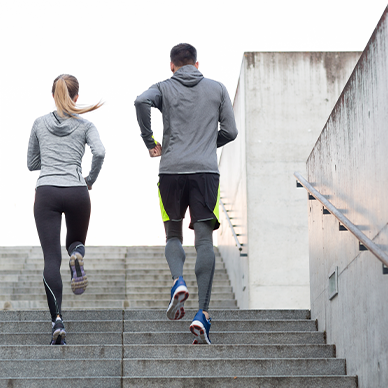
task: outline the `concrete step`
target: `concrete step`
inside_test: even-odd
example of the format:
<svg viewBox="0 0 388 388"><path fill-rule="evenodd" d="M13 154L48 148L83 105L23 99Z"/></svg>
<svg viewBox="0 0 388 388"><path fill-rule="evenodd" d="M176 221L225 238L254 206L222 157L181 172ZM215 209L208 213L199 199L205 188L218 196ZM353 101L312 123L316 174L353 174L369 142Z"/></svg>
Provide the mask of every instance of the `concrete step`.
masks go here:
<svg viewBox="0 0 388 388"><path fill-rule="evenodd" d="M84 300L81 295L81 300L72 300L64 298L62 302L62 307L65 309L72 308L101 309L108 308L117 309L123 308L140 309L158 309L167 308L168 301L142 300L117 299L115 300ZM23 310L36 309L42 309L47 308L47 301L43 300L29 300L9 301L12 305L11 309ZM210 309L237 309L237 304L235 300L220 300L212 299L210 303ZM185 302L185 307L189 308L198 309L198 301L189 300Z"/></svg>
<svg viewBox="0 0 388 388"><path fill-rule="evenodd" d="M92 332L88 333L70 332L67 331L66 341L68 345L92 345L122 345L122 332L112 332L96 333ZM51 329L45 333L18 333L11 333L7 334L3 333L0 334L0 345L44 345L48 346L51 338Z"/></svg>
<svg viewBox="0 0 388 388"><path fill-rule="evenodd" d="M341 375L345 374L345 360L341 359L243 359L223 359L205 358L201 357L200 359L181 359L175 358L167 360L163 358L159 359L123 359L123 376L137 376L152 377L161 376L168 377L172 375L177 376L195 377L202 376L228 376L230 377L251 376L253 371L257 375L264 376L283 375Z"/></svg>
<svg viewBox="0 0 388 388"><path fill-rule="evenodd" d="M103 281L108 282L113 281L111 282L118 281L125 281L125 274L119 273L103 275L103 273L92 274L90 270L85 272L91 282L93 277L93 281L98 282ZM32 281L42 283L42 273L38 274L23 274L18 276L19 283L30 282ZM70 282L70 271L62 272L62 278L63 282Z"/></svg>
<svg viewBox="0 0 388 388"><path fill-rule="evenodd" d="M93 320L112 320L139 321L159 321L166 320L166 309L145 310L124 310L120 309L112 310L105 310L101 309L84 311L80 310L71 310L63 309L62 312L64 319L73 321L78 320L82 321ZM213 320L213 324L218 320L310 320L310 310L217 310L215 309L211 311L211 316ZM51 319L46 305L45 308L37 311L0 311L0 321L47 321ZM197 310L193 309L185 309L186 314L181 321L191 321ZM173 321L174 324L179 321Z"/></svg>
<svg viewBox="0 0 388 388"><path fill-rule="evenodd" d="M92 332L119 331L124 329L124 332L140 332L159 333L179 331L183 332L187 330L188 325L188 321L170 321L166 319L163 321L132 321L106 320L89 320L85 321L64 319L66 331L75 332ZM303 321L239 321L221 320L212 323L212 331L223 332L280 332L278 331L286 332L299 331L312 332L316 331L315 323L307 320ZM52 324L48 321L0 321L0 333L36 333L49 332Z"/></svg>
<svg viewBox="0 0 388 388"><path fill-rule="evenodd" d="M24 260L29 257L29 254L30 253L21 251L17 252L3 252L1 249L0 252L0 259L2 263L6 260L3 259L10 259L10 261L14 262L22 260L22 261L26 261Z"/></svg>
<svg viewBox="0 0 388 388"><path fill-rule="evenodd" d="M125 280L112 282L105 279L109 284L109 286L105 288L103 280L99 281L95 279L89 279L89 284L87 290L94 289L102 289L107 290L124 288L129 292L137 292L141 291L146 287L151 287L153 291L170 293L172 285L172 280L153 282L151 285L146 282L140 281L131 281L126 284ZM34 281L20 282L2 282L0 285L0 294L7 292L10 290L20 290L20 293L29 292L36 289L42 289L43 285L43 281L41 277L40 279ZM213 292L232 292L232 287L222 280L214 280L212 288ZM190 293L197 293L198 290L196 280L185 281ZM66 285L63 290L66 291ZM66 283L66 279L62 280Z"/></svg>
<svg viewBox="0 0 388 388"><path fill-rule="evenodd" d="M212 344L284 344L325 344L324 334L319 332L289 332L285 333L279 332L219 332L211 330L210 337ZM159 345L166 344L192 344L194 337L189 331L189 323L186 331L182 332L174 331L168 332L164 332L162 337L159 333L141 332L133 333L125 332L123 336L124 344L155 344Z"/></svg>
<svg viewBox="0 0 388 388"><path fill-rule="evenodd" d="M63 301L72 301L77 302L82 300L82 302L92 300L90 301L103 300L122 300L126 298L124 293L93 294L89 294L87 290L82 296L71 293L71 291L63 294ZM31 301L46 301L46 295L43 289L42 292L38 294L20 294L0 295L0 301L22 301L26 300Z"/></svg>
<svg viewBox="0 0 388 388"><path fill-rule="evenodd" d="M169 377L156 377L152 378L126 377L122 379L118 377L104 378L99 377L73 378L64 377L58 378L49 377L45 378L26 378L0 379L0 388L50 388L55 387L78 388L80 387L85 388L255 388L259 387L266 388L329 388L333 387L338 388L357 388L357 378L348 376L307 376L273 377L214 377L210 376L206 377L187 377L171 376Z"/></svg>
<svg viewBox="0 0 388 388"><path fill-rule="evenodd" d="M168 265L166 261L162 262L163 261L144 261L142 262L137 263L127 262L125 265L125 269L128 270L133 270L142 269L140 270L157 268L164 269L169 269ZM184 267L185 270L194 270L195 266L195 262L194 261L192 262L185 262ZM225 269L225 267L224 263L220 262L216 262L215 267L216 270L221 270Z"/></svg>
<svg viewBox="0 0 388 388"><path fill-rule="evenodd" d="M124 311L120 309L114 310L86 310L88 311L69 310L63 309L62 313L65 320L74 321L86 321L90 320L95 321L101 320L122 321L124 316ZM51 320L49 312L47 308L41 310L35 311L0 311L0 321L40 321L47 322Z"/></svg>
<svg viewBox="0 0 388 388"><path fill-rule="evenodd" d="M12 259L11 262L5 262L6 259L2 258L4 259L0 259L1 260L0 265L0 271L19 270L24 270L27 265L25 262L25 259Z"/></svg>
<svg viewBox="0 0 388 388"><path fill-rule="evenodd" d="M307 320L288 320L270 321L246 320L242 321L230 320L213 320L211 327L211 331L226 332L267 332L265 331L273 332L277 331L288 332L295 331L316 332L317 330L315 322ZM183 332L187 329L188 321L170 321L166 320L162 321L128 321L124 321L124 332L142 332L146 331L153 332L166 332L179 331Z"/></svg>
<svg viewBox="0 0 388 388"><path fill-rule="evenodd" d="M295 320L310 319L310 310L241 310L237 309L227 310L218 310L214 309L209 311L214 323L218 320ZM124 320L128 321L135 320L154 320L161 321L165 319L166 315L166 309L161 310L124 310ZM193 320L189 317L196 315L197 310L185 308L186 315L181 319L184 321ZM1 316L1 310L0 312L0 318Z"/></svg>
<svg viewBox="0 0 388 388"><path fill-rule="evenodd" d="M129 300L144 300L149 299L157 301L157 300L169 302L171 293L169 289L167 292L162 293L146 292L150 290L147 290L146 287L142 293L138 292L131 293L126 291L125 298ZM230 292L219 292L213 291L211 295L212 299L217 300L234 300L234 294ZM195 299L197 299L197 295L190 289L190 295L188 301ZM186 306L186 301L185 304Z"/></svg>
<svg viewBox="0 0 388 388"><path fill-rule="evenodd" d="M249 358L253 359L264 358L335 358L335 347L332 345L273 345L250 345L252 344L242 345L234 344L220 345L212 344L212 346L174 345L165 344L161 345L124 345L124 358L142 358L146 359L173 358L185 359L202 358L232 358Z"/></svg>
<svg viewBox="0 0 388 388"><path fill-rule="evenodd" d="M16 282L2 282L0 285L0 290L15 289L23 290L36 289L41 289L43 286L43 280L41 276L40 279L30 281ZM118 281L109 281L110 288L115 288L117 287L122 288L126 287L125 279ZM92 287L99 287L99 282L95 280L94 281L90 280L89 282L88 289ZM66 279L63 279L64 283L66 283Z"/></svg>
<svg viewBox="0 0 388 388"><path fill-rule="evenodd" d="M0 272L0 282L18 282L19 278L19 275L17 274L1 274Z"/></svg>
<svg viewBox="0 0 388 388"><path fill-rule="evenodd" d="M39 294L45 294L43 282L39 282L39 284L36 284L35 287L31 286L27 287L21 287L26 285L22 283L22 286L2 287L0 285L0 295L19 294L17 295ZM116 293L125 294L127 289L123 281L121 286L102 287L98 287L96 281L94 285L89 284L86 290L87 294L97 294ZM63 290L63 294L73 294L70 288L65 284ZM141 289L137 289L136 292L141 292Z"/></svg>
<svg viewBox="0 0 388 388"><path fill-rule="evenodd" d="M83 377L79 376L75 377L65 377L45 377L5 378L0 378L0 388L52 388L54 387L61 388L122 388L122 380L121 376L109 377ZM52 364L56 368L60 368L61 361L55 361L57 362Z"/></svg>
<svg viewBox="0 0 388 388"><path fill-rule="evenodd" d="M30 359L53 359L57 360L72 359L121 359L123 350L121 344L119 345L68 345L64 347L44 345L6 345L0 346L0 360L9 359L15 360ZM315 353L306 351L306 354ZM321 351L321 353L329 353L329 351L325 352ZM46 340L48 338L46 334Z"/></svg>
<svg viewBox="0 0 388 388"><path fill-rule="evenodd" d="M127 272L125 276L126 276L127 284L137 280L140 278L145 282L167 281L171 282L171 274L167 271L163 271L157 272L150 271L144 272L136 271L135 273ZM214 281L222 281L229 285L230 283L228 276L226 272L215 272L214 277ZM189 282L193 282L197 280L193 271L188 273L184 271L183 275L186 283Z"/></svg>
<svg viewBox="0 0 388 388"><path fill-rule="evenodd" d="M72 301L63 299L62 306L65 309L75 308L76 309L122 309L124 306L124 301L122 300L89 301L88 300L76 301ZM40 301L20 300L22 301L11 301L11 309L18 310L34 310L36 309L41 310L47 308L47 301L42 300Z"/></svg>
<svg viewBox="0 0 388 388"><path fill-rule="evenodd" d="M0 387L70 387L116 388L131 387L183 387L187 388L210 387L291 387L295 388L322 387L356 388L356 378L345 376L345 360L335 359L335 346L325 344L325 334L317 331L316 322L311 321L309 310L238 310L224 265L216 248L216 269L210 308L212 323L210 335L212 346L191 346L194 337L189 330L190 323L198 310L196 277L194 271L196 256L195 247L185 247L187 256L184 275L191 296L185 303L186 316L181 321L168 321L165 311L169 300L172 280L164 255L164 246L156 247L87 247L85 266L90 285L82 296L75 296L69 288L68 253L62 248L62 272L64 287L62 313L67 333L67 346L49 346L51 335L51 322L42 281L43 257L40 247L0 250L0 305L10 302L12 311L0 311Z"/></svg>
<svg viewBox="0 0 388 388"><path fill-rule="evenodd" d="M139 261L143 260L147 261L151 260L155 260L166 261L166 257L164 253L145 253L133 254L114 252L95 252L93 253L86 249L85 260L91 259L96 260L122 259L126 261L131 261L135 260ZM38 254L34 253L28 253L24 254L18 254L14 256L18 258L21 257L28 258L28 260L39 260L43 263L43 253ZM196 251L192 253L186 253L186 261L195 261L197 255ZM62 252L62 259L64 260L70 256L66 252ZM215 256L216 260L220 260L221 257L219 253L216 253ZM4 257L8 257L6 254Z"/></svg>
<svg viewBox="0 0 388 388"><path fill-rule="evenodd" d="M123 325L122 321L101 320L97 321L74 321L64 320L66 332L76 332L80 333L85 332L93 332L97 333L122 331ZM44 322L40 321L9 321L5 322L0 322L0 333L7 334L14 333L12 334L35 333L51 333L51 322L49 321Z"/></svg>
<svg viewBox="0 0 388 388"><path fill-rule="evenodd" d="M2 360L0 364L0 376L9 378L16 377L54 377L83 376L94 377L99 376L103 377L112 376L121 376L122 364L121 358L119 359L70 359L58 361L49 359L33 360Z"/></svg>
<svg viewBox="0 0 388 388"><path fill-rule="evenodd" d="M331 345L216 345L199 347L190 345L181 345L178 347L174 345L136 345L124 345L124 353L121 345L68 345L64 348L55 346L39 345L6 345L0 346L0 360L5 359L65 359L80 358L85 359L116 358L142 358L146 359L171 358L189 359L202 357L207 358L213 357L218 358L291 358L330 358L335 357L335 348Z"/></svg>
<svg viewBox="0 0 388 388"><path fill-rule="evenodd" d="M348 388L357 388L357 378L348 376L301 376L243 377L239 376L227 377L215 377L212 375L204 377L182 377L178 376L160 377L124 377L122 387L125 388L259 388Z"/></svg>
<svg viewBox="0 0 388 388"><path fill-rule="evenodd" d="M133 263L123 263L121 262L108 260L99 262L96 260L84 260L84 266L86 270L99 270L104 271L107 269L111 270L120 271L124 270L129 271L157 269L169 270L168 264L164 261L156 261ZM30 260L27 264L22 263L18 265L10 264L4 264L0 265L0 271L5 270L11 270L15 268L20 269L21 265L23 270L31 272L36 271L42 271L43 263L31 263ZM195 266L195 262L189 262L184 265L185 270L194 270ZM215 268L217 270L221 269L221 270L225 269L224 263L216 263ZM67 271L69 270L68 266L63 263L61 269ZM6 266L6 268L2 267Z"/></svg>
<svg viewBox="0 0 388 388"><path fill-rule="evenodd" d="M163 293L170 295L171 290L172 282L166 282L169 284L165 285L153 284L150 287L152 292ZM213 283L212 292L212 296L214 292L215 293L232 293L232 286L225 285L221 282L217 283ZM132 283L131 283L126 286L126 292L130 293L143 292L145 284L141 287ZM190 295L198 293L198 288L195 282L190 282L190 285L187 281L186 284L189 290ZM164 282L159 282L162 283Z"/></svg>
<svg viewBox="0 0 388 388"><path fill-rule="evenodd" d="M106 278L112 276L124 275L131 276L136 276L137 279L141 278L146 275L150 276L158 276L162 275L170 279L171 279L171 275L170 271L168 267L160 268L156 267L152 268L146 268L133 270L120 269L95 269L91 268L89 269L85 265L85 271L88 276L98 276ZM30 277L34 275L38 278L42 278L42 269L33 269L35 270L24 271L20 276L20 280L23 280L26 276ZM184 278L188 277L190 280L195 278L194 268L192 270L184 268L183 274ZM222 277L227 278L227 271L223 268L215 269L215 277ZM62 276L66 277L70 276L70 269L66 266L62 266L61 271L60 270ZM3 270L3 274L6 275L6 274ZM10 272L16 272L15 270Z"/></svg>
<svg viewBox="0 0 388 388"><path fill-rule="evenodd" d="M166 309L169 303L165 301L145 300L132 300L126 299L124 304L125 308L155 308L159 309L165 307ZM237 309L237 302L233 299L227 299L225 300L212 298L209 305L210 309L214 308L223 309ZM196 300L188 299L185 303L185 307L189 308L198 309L198 301Z"/></svg>

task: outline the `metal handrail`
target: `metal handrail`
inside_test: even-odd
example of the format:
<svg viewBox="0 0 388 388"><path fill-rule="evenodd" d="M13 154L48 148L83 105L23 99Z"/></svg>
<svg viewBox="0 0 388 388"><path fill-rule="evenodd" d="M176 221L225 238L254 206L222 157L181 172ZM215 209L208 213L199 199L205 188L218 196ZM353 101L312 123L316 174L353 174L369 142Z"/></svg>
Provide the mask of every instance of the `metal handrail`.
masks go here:
<svg viewBox="0 0 388 388"><path fill-rule="evenodd" d="M242 246L239 242L236 234L234 230L234 228L232 224L228 214L223 203L221 199L220 198L220 203L221 207L225 214L230 227L237 246L240 252L241 251L243 250Z"/></svg>
<svg viewBox="0 0 388 388"><path fill-rule="evenodd" d="M385 265L388 266L388 255L363 233L346 217L335 207L321 194L307 181L297 172L295 172L294 175L297 179L308 192L315 198L324 205L324 207L342 223L355 237Z"/></svg>

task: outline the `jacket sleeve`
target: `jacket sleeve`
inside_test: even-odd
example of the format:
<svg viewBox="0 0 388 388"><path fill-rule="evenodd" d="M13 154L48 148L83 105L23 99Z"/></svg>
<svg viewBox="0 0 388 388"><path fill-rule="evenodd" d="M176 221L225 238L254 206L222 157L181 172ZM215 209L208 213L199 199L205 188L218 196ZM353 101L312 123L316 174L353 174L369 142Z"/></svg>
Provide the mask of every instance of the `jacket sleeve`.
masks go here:
<svg viewBox="0 0 388 388"><path fill-rule="evenodd" d="M237 137L238 131L236 126L234 114L232 104L228 93L224 85L221 84L222 88L222 98L219 113L220 130L218 131L217 142L217 147L221 147L228 143L232 141Z"/></svg>
<svg viewBox="0 0 388 388"><path fill-rule="evenodd" d="M91 169L88 175L85 179L88 186L92 186L96 180L98 176L102 166L105 156L105 149L102 143L98 132L95 126L91 123L89 127L86 132L86 141L90 148L93 156L92 161Z"/></svg>
<svg viewBox="0 0 388 388"><path fill-rule="evenodd" d="M135 104L137 119L141 132L141 136L147 148L150 149L154 148L157 143L153 137L153 132L151 128L151 107L157 108L162 112L162 95L160 90L157 85L157 84L153 85L146 91L136 98Z"/></svg>
<svg viewBox="0 0 388 388"><path fill-rule="evenodd" d="M32 128L29 140L27 156L27 166L30 171L40 170L41 168L41 163L40 150L39 141L36 134L36 125L34 122L33 128Z"/></svg>

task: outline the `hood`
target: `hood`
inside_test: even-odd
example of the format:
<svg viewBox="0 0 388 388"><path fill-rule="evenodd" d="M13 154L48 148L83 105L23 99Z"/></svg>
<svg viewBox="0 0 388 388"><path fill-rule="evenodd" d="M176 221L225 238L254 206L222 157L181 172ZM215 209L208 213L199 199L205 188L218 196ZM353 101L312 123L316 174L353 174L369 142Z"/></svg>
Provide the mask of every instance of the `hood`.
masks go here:
<svg viewBox="0 0 388 388"><path fill-rule="evenodd" d="M187 65L178 69L171 78L178 81L184 85L184 86L191 87L197 85L204 77L202 74L195 66L191 65Z"/></svg>
<svg viewBox="0 0 388 388"><path fill-rule="evenodd" d="M76 129L77 129L80 124L80 120L75 118L69 117L64 118L59 116L58 112L54 111L45 116L44 117L44 121L47 128L51 133L57 136L62 137L66 136L72 133Z"/></svg>

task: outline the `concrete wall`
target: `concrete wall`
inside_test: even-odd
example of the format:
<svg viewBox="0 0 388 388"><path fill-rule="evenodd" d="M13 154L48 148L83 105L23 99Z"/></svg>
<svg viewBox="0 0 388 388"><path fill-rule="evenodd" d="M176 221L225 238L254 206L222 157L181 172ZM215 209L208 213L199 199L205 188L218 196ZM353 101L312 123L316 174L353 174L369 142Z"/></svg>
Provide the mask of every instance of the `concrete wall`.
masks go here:
<svg viewBox="0 0 388 388"><path fill-rule="evenodd" d="M388 72L388 12L387 8L319 138L307 162L308 180L353 223L365 234L388 253ZM386 303L388 292L388 275L382 275L382 263L370 252L359 252L357 239L351 233L338 230L338 223L332 215L322 215L322 206L316 201L309 201L308 211L309 217L311 304L312 318L318 318L319 329L327 331L327 342L336 344L338 357L346 357L348 374L359 375L359 388L386 388L388 383L388 310ZM328 276L338 266L338 295L330 301L328 297Z"/></svg>
<svg viewBox="0 0 388 388"><path fill-rule="evenodd" d="M239 83L237 89L234 102L234 110L236 122L239 130L239 134L235 141L225 146L221 155L220 164L227 173L221 175L221 198L224 203L232 222L235 226L235 231L238 235L239 241L244 247L244 255L247 251L248 234L247 221L246 147L245 138L245 107L244 103L245 93L245 87L244 83ZM226 266L229 270L229 275L234 292L240 308L249 308L249 300L248 291L249 277L248 258L240 255L224 212L220 210L220 220L221 224L218 234L218 245L222 256ZM234 188L225 192L223 188ZM232 153L233 157L229 157Z"/></svg>
<svg viewBox="0 0 388 388"><path fill-rule="evenodd" d="M273 53L253 52L244 54L239 83L234 104L240 134L237 140L224 148L220 162L221 186L225 202L232 204L233 216L243 225L247 213L247 229L243 231L248 258L240 258L234 253L234 259L228 260L227 265L240 307L259 308L310 308L308 260L308 224L305 210L306 192L295 188L294 170L305 172L305 162L328 117L361 53ZM224 231L225 225L218 235L218 244L223 257L227 251L229 256L234 243ZM238 170L245 167L245 171Z"/></svg>

